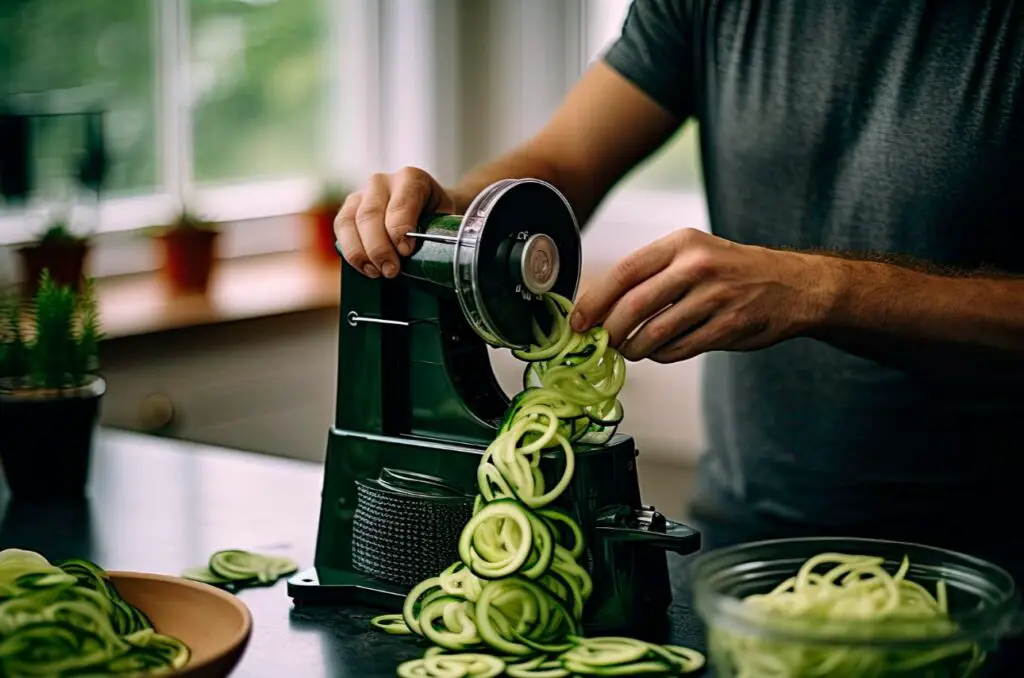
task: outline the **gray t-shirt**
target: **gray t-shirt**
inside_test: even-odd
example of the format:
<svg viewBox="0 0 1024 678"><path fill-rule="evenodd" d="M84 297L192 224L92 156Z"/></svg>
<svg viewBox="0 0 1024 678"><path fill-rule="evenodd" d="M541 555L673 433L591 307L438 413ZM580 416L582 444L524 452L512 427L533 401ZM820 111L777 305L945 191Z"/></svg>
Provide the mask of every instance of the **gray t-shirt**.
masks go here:
<svg viewBox="0 0 1024 678"><path fill-rule="evenodd" d="M635 0L620 37L605 55L606 62L665 108L700 123L704 177L712 232L731 240L758 245L898 254L946 265L1024 272L1024 8L1011 1L919 0ZM943 363L917 370L883 365L814 340L798 339L752 353L714 353L707 355L703 398L709 444L701 465L694 515L705 525L707 544L799 534L865 534L961 546L971 537L977 553L1004 536L987 523L1007 516L1005 505L1021 502L1024 389L950 376Z"/></svg>

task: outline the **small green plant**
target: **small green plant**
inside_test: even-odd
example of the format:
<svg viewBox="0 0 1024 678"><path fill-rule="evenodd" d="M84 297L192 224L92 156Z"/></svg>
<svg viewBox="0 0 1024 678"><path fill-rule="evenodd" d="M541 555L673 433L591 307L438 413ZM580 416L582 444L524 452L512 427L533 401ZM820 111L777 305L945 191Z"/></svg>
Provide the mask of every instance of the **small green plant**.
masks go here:
<svg viewBox="0 0 1024 678"><path fill-rule="evenodd" d="M28 361L27 350L22 331L22 311L19 297L11 290L3 295L0 306L0 379L19 377L28 373Z"/></svg>
<svg viewBox="0 0 1024 678"><path fill-rule="evenodd" d="M98 347L101 336L99 317L92 280L87 281L81 292L54 283L48 271L44 271L37 294L26 305L16 294L8 294L4 300L0 325L0 377L4 378L4 388L12 390L40 389L57 390L78 388L88 383L98 368Z"/></svg>
<svg viewBox="0 0 1024 678"><path fill-rule="evenodd" d="M69 246L83 244L87 239L87 237L74 233L70 228L67 220L63 218L57 218L49 224L43 232L36 239L37 245L41 247L54 246Z"/></svg>

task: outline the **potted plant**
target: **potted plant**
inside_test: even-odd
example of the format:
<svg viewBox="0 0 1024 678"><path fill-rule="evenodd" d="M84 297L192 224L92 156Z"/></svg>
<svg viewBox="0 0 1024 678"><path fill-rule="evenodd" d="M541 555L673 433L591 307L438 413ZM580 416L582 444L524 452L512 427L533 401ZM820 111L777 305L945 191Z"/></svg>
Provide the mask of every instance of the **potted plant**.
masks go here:
<svg viewBox="0 0 1024 678"><path fill-rule="evenodd" d="M44 270L48 271L50 277L56 284L81 290L83 279L86 274L87 260L90 247L89 237L72 233L67 217L56 217L32 244L21 247L18 251L21 261L23 288L23 294L29 298L35 295Z"/></svg>
<svg viewBox="0 0 1024 678"><path fill-rule="evenodd" d="M27 304L15 293L5 298L0 331L0 461L11 494L17 499L80 499L84 497L90 465L93 438L107 382L97 374L100 325L92 283L86 280L80 289L58 284L44 269L37 291Z"/></svg>
<svg viewBox="0 0 1024 678"><path fill-rule="evenodd" d="M208 289L216 261L219 230L215 224L199 217L188 210L183 208L171 223L157 232L154 237L158 245L162 262L162 269L166 281L172 291L179 294L205 294Z"/></svg>
<svg viewBox="0 0 1024 678"><path fill-rule="evenodd" d="M323 189L315 204L307 211L306 218L309 234L309 246L318 258L327 263L338 263L339 255L335 247L334 220L348 194L348 190L342 186L328 183Z"/></svg>

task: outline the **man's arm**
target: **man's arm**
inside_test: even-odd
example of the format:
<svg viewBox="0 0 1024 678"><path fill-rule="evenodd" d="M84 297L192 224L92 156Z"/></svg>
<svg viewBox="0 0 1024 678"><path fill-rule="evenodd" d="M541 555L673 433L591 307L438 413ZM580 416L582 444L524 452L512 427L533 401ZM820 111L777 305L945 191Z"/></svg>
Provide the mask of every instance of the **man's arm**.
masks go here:
<svg viewBox="0 0 1024 678"><path fill-rule="evenodd" d="M761 349L794 337L811 337L889 365L948 377L981 375L1018 380L1024 375L1024 278L978 272L970 274L941 273L928 265L767 248L740 244L687 228L669 235L626 257L582 295L575 308L573 327L580 331L601 323L609 332L611 344L620 348L627 359L678 362L711 351L747 351Z"/></svg>
<svg viewBox="0 0 1024 678"><path fill-rule="evenodd" d="M605 63L599 62L592 66L567 96L552 118L537 135L512 151L469 172L448 194L454 199L456 212L462 213L484 188L501 179L528 177L544 180L556 186L569 200L580 223L585 224L608 192L622 177L669 139L683 121L666 110Z"/></svg>
<svg viewBox="0 0 1024 678"><path fill-rule="evenodd" d="M830 302L808 335L828 342L839 348L898 367L921 368L941 374L984 374L1019 379L1024 375L1024 278L983 272L949 273L924 265L907 265L832 257L825 257L822 262L832 280Z"/></svg>

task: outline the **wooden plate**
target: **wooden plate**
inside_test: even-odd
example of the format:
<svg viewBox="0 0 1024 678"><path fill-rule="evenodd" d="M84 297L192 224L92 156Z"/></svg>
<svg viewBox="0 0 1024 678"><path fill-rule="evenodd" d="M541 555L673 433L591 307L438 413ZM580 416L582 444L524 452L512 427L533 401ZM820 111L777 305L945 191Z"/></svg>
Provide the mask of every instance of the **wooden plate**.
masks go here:
<svg viewBox="0 0 1024 678"><path fill-rule="evenodd" d="M109 575L111 582L123 598L146 614L158 632L179 639L191 649L190 662L178 672L161 674L170 678L225 678L234 670L247 646L252 630L251 612L236 596L211 586L177 577L156 574L112 571Z"/></svg>

